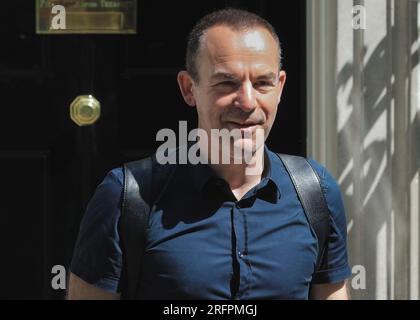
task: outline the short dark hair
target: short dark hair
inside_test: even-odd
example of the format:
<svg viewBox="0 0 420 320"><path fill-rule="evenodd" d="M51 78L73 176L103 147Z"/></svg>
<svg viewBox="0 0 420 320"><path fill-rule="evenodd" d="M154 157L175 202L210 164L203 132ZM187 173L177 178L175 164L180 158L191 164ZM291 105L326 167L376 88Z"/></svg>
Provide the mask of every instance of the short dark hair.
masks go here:
<svg viewBox="0 0 420 320"><path fill-rule="evenodd" d="M215 11L205 16L199 20L193 28L188 38L186 57L186 69L193 79L193 80L198 82L199 80L198 72L196 62L197 55L199 50L202 37L207 30L214 26L220 25L224 25L229 27L236 31L248 30L257 27L261 27L267 30L275 40L278 46L279 60L279 70L281 70L282 65L281 61L282 57L281 45L277 34L273 26L265 19L253 13L241 9L229 8Z"/></svg>

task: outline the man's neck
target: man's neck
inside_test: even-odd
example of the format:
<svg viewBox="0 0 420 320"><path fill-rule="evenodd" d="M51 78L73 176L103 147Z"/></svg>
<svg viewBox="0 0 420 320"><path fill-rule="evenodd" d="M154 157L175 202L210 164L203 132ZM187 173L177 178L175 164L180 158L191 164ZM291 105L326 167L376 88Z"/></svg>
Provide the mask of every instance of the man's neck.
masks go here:
<svg viewBox="0 0 420 320"><path fill-rule="evenodd" d="M229 164L221 164L220 162L215 164L211 162L211 158L209 152L207 155L209 165L219 177L224 179L229 185L232 191L238 200L242 198L246 193L260 182L265 172L264 149L264 145L262 145L252 156L249 160L240 164L235 164L232 157ZM221 153L219 150L219 156ZM220 155L219 160L221 159Z"/></svg>

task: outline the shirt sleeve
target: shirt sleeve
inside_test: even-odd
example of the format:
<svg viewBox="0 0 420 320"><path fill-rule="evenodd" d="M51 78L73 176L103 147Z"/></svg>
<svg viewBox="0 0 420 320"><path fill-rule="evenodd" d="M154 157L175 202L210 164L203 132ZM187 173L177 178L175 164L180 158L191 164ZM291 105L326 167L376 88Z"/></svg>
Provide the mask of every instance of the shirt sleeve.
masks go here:
<svg viewBox="0 0 420 320"><path fill-rule="evenodd" d="M340 282L350 277L352 273L348 262L347 243L347 227L345 210L340 189L336 181L326 169L314 160L310 159L309 162L318 174L330 214L330 233L327 239L327 250L322 262L322 268L313 274L312 283L316 284L331 283L335 283Z"/></svg>
<svg viewBox="0 0 420 320"><path fill-rule="evenodd" d="M123 173L121 167L110 171L99 186L97 187L93 196L89 202L81 222L79 232L70 266L70 271L88 283L105 290L114 293L119 292L118 288L122 267L122 253L120 245L118 230L118 224L120 213L120 204L121 198Z"/></svg>

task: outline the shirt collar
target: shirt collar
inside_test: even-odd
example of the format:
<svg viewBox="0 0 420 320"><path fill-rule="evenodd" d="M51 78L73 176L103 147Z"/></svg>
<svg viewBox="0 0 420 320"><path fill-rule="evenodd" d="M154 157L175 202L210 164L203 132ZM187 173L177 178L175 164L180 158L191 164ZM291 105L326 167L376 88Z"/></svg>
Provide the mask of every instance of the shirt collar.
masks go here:
<svg viewBox="0 0 420 320"><path fill-rule="evenodd" d="M276 155L271 152L265 144L264 147L264 175L260 183L256 187L252 189L252 193L257 193L259 197L275 204L280 197L280 186L278 169L275 167L279 166L276 162ZM200 163L198 164L192 164L189 161L187 165L188 169L194 189L202 193L204 192L203 187L204 189L208 183L219 183L224 180L220 178L212 168L207 164ZM188 150L196 141L188 143ZM274 171L273 168L273 163L274 165Z"/></svg>

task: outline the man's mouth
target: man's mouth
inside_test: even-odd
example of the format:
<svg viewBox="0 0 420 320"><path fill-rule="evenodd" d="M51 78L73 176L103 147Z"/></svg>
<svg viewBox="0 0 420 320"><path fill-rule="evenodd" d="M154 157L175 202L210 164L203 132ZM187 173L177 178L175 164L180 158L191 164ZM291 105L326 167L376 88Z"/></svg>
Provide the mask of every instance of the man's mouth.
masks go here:
<svg viewBox="0 0 420 320"><path fill-rule="evenodd" d="M240 122L230 121L226 121L227 124L230 129L234 129L247 130L253 131L261 124L258 122L252 121Z"/></svg>

